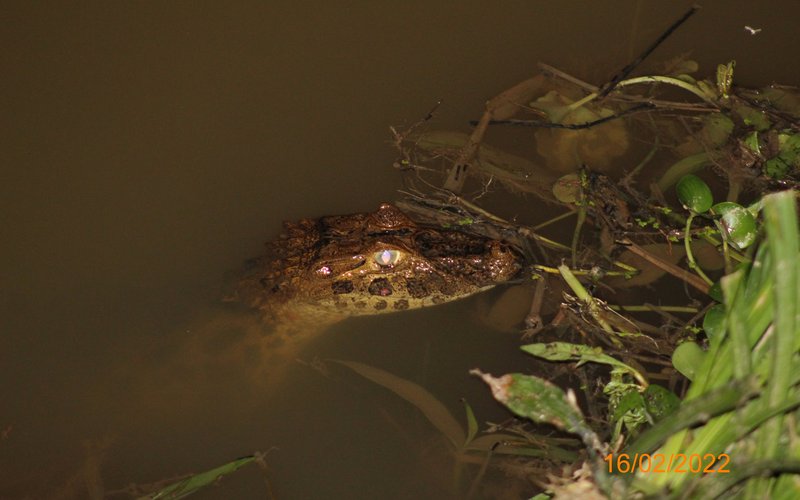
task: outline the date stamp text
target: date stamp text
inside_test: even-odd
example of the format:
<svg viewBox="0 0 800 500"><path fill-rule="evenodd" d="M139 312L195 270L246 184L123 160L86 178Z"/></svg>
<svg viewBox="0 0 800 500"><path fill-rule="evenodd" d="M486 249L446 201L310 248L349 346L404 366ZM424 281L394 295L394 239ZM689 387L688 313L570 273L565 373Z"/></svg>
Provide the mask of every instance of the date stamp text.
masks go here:
<svg viewBox="0 0 800 500"><path fill-rule="evenodd" d="M608 473L679 473L729 473L730 456L725 453L715 455L711 453L701 454L681 454L641 453L629 454L625 453L615 454L611 453L603 459L608 465Z"/></svg>

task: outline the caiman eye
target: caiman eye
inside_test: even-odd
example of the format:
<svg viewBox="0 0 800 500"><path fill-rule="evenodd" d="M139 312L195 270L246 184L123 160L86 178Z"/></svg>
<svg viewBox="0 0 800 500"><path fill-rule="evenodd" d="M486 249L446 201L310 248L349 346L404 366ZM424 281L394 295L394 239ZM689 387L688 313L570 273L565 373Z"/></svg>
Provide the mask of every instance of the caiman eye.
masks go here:
<svg viewBox="0 0 800 500"><path fill-rule="evenodd" d="M381 251L374 253L372 257L375 262L382 267L389 267L393 266L397 263L402 253L396 250L386 249Z"/></svg>

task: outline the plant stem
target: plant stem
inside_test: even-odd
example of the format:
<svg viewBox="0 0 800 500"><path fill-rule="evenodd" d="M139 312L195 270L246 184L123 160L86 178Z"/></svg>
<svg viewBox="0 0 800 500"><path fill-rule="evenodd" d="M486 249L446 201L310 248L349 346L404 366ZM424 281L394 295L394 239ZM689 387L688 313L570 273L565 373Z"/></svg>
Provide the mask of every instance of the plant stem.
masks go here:
<svg viewBox="0 0 800 500"><path fill-rule="evenodd" d="M691 223L695 215L693 212L687 219L684 237L684 243L689 267L695 271L708 285L712 285L713 283L697 264L693 256L691 248L691 236L690 231L691 227Z"/></svg>

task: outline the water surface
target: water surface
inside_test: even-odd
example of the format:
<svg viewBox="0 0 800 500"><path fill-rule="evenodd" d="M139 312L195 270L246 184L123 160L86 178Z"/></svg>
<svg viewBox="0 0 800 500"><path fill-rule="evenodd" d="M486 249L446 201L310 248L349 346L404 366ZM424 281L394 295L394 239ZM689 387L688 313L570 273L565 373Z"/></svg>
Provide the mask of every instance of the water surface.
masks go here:
<svg viewBox="0 0 800 500"><path fill-rule="evenodd" d="M2 230L0 377L4 403L0 409L0 498L39 497L73 477L77 498L88 497L81 473L88 447L106 447L100 471L107 491L212 467L256 450L268 450L272 488L278 498L442 498L431 478L445 476L425 459L436 456L436 434L412 409L387 392L340 371L330 380L298 365L288 388L273 395L260 394L245 361L186 356L188 339L217 315L225 274L259 252L263 241L278 234L281 220L370 210L397 197L402 178L394 168L389 125L406 126L419 120L441 99L436 125L465 131L489 97L534 73L540 60L600 85L685 10L689 3L609 2L536 2L472 5L454 2L337 5L245 2L201 6L190 2L76 5L19 3L2 7L2 160L0 226ZM307 354L361 360L421 383L461 416L460 398L467 397L484 421L506 418L479 382L465 372L475 366L494 372L525 368L530 361L515 353L516 337L493 332L472 315L482 297L436 309L344 322L314 344ZM652 57L665 59L689 51L706 71L735 57L738 83L799 82L795 61L797 3L710 2ZM265 498L265 487L257 469L234 476L204 498ZM522 199L506 215L534 221L539 215L535 200ZM763 28L757 36L748 35L743 26ZM526 133L512 132L513 141L525 141Z"/></svg>

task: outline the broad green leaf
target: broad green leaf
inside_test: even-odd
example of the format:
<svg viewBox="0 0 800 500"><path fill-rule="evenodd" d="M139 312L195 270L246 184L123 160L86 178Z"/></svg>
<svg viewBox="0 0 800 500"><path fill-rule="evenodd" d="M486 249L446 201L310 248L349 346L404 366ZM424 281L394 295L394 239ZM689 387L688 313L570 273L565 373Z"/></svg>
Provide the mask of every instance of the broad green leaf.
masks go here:
<svg viewBox="0 0 800 500"><path fill-rule="evenodd" d="M744 146L756 155L761 155L761 146L759 140L759 136L758 132L754 131L753 132L745 136L741 141Z"/></svg>
<svg viewBox="0 0 800 500"><path fill-rule="evenodd" d="M661 386L652 384L643 392L643 397L647 411L653 418L657 422L676 411L680 405L680 400L676 394Z"/></svg>
<svg viewBox="0 0 800 500"><path fill-rule="evenodd" d="M553 184L553 194L558 201L567 204L575 204L581 197L581 193L580 180L578 175L573 173L562 176Z"/></svg>
<svg viewBox="0 0 800 500"><path fill-rule="evenodd" d="M713 206L711 210L713 213L721 215L720 222L723 232L729 242L739 249L743 249L749 246L755 242L757 235L757 231L756 220L750 211L742 206L732 202L722 202Z"/></svg>
<svg viewBox="0 0 800 500"><path fill-rule="evenodd" d="M683 429L691 427L708 422L711 418L728 412L738 407L758 394L761 390L760 385L754 377L741 380L735 380L706 392L702 397L683 401L677 411L663 419L651 428L646 431L625 451L629 453L637 453L650 452ZM704 452L709 452L709 448L705 448Z"/></svg>
<svg viewBox="0 0 800 500"><path fill-rule="evenodd" d="M679 201L688 209L696 213L704 213L710 209L713 204L713 196L709 187L705 182L695 175L689 174L681 178L676 187L676 189Z"/></svg>
<svg viewBox="0 0 800 500"><path fill-rule="evenodd" d="M735 209L743 207L737 203L728 201L723 201L712 206L710 210L712 214L721 216Z"/></svg>
<svg viewBox="0 0 800 500"><path fill-rule="evenodd" d="M779 110L792 114L795 116L800 116L800 95L796 89L785 88L779 88L774 86L770 86L758 90L754 96L757 100L765 102Z"/></svg>
<svg viewBox="0 0 800 500"><path fill-rule="evenodd" d="M641 385L647 386L648 384L644 376L635 369L611 356L604 354L601 348L597 347L590 347L585 345L560 342L553 342L551 343L541 343L525 345L521 347L522 350L538 357L552 361L563 361L572 360L576 361L580 364L591 362L609 365L631 375L639 381Z"/></svg>
<svg viewBox="0 0 800 500"><path fill-rule="evenodd" d="M681 344L674 351L672 357L672 361L674 368L690 380L694 380L696 374L696 370L701 366L705 358L705 353L697 343L689 341Z"/></svg>
<svg viewBox="0 0 800 500"><path fill-rule="evenodd" d="M504 375L498 378L474 370L470 373L479 375L489 386L495 399L503 404L517 415L531 420L537 423L548 423L559 429L579 435L587 445L593 446L599 443L598 438L586 423L577 407L570 403L562 389L538 377L516 373Z"/></svg>
<svg viewBox="0 0 800 500"><path fill-rule="evenodd" d="M704 316L703 325L703 329L710 342L714 342L719 340L724 335L725 329L725 322L726 312L724 304L716 304L709 309Z"/></svg>
<svg viewBox="0 0 800 500"><path fill-rule="evenodd" d="M765 162L764 169L765 175L779 180L795 169L800 168L800 134L779 134L779 154L775 157Z"/></svg>
<svg viewBox="0 0 800 500"><path fill-rule="evenodd" d="M736 103L733 108L733 112L739 115L744 123L749 126L754 128L755 130L751 136L757 136L756 132L762 132L767 130L770 128L771 124L765 112L742 103ZM758 152L758 147L752 150Z"/></svg>
<svg viewBox="0 0 800 500"><path fill-rule="evenodd" d="M723 302L723 295L721 285L719 281L715 281L709 289L708 293L709 297L718 302Z"/></svg>
<svg viewBox="0 0 800 500"><path fill-rule="evenodd" d="M612 421L616 422L623 418L627 414L630 412L637 412L645 409L645 402L641 393L636 390L628 391L622 398L621 397L613 409L612 416Z"/></svg>
<svg viewBox="0 0 800 500"><path fill-rule="evenodd" d="M733 131L734 127L733 121L726 115L722 113L715 114L707 114L703 119L703 126L699 133L700 138L706 147L715 148L725 144Z"/></svg>

